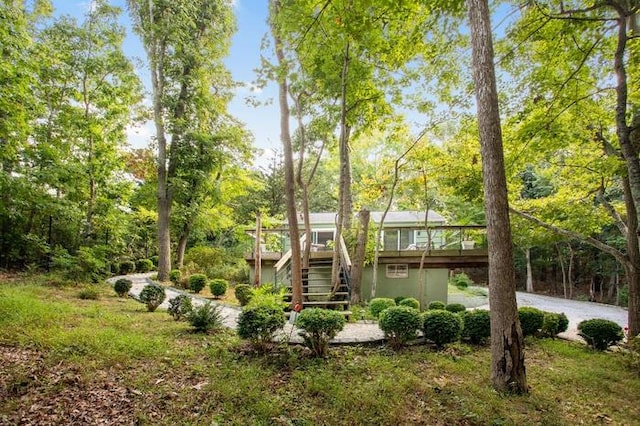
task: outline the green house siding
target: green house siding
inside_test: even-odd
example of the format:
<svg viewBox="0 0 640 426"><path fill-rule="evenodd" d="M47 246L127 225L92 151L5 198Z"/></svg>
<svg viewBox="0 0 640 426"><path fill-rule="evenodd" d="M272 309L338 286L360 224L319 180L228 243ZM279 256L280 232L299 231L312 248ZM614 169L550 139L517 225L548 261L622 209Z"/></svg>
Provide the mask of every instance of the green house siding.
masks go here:
<svg viewBox="0 0 640 426"><path fill-rule="evenodd" d="M436 300L447 303L447 285L449 269L426 269L423 271L424 275L424 282L420 285L420 277L419 268L408 268L408 278L388 278L386 275L388 264L382 264L378 266L378 281L376 293L376 297L385 297L394 298L400 296L413 297L419 300L423 309L431 302ZM368 266L364 272L362 284L362 295L365 300L371 300L372 268Z"/></svg>

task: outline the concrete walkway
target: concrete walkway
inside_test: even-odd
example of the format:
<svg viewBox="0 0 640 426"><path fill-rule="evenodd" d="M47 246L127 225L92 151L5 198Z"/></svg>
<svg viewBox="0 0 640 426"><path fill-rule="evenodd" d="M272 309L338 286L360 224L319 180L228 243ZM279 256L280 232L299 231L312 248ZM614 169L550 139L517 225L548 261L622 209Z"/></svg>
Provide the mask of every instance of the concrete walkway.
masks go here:
<svg viewBox="0 0 640 426"><path fill-rule="evenodd" d="M604 318L614 321L624 328L627 324L627 311L622 308L610 305L557 298L521 292L516 292L518 306L532 306L542 310L552 312L565 313L569 320L569 329L558 336L568 340L582 341L577 332L577 325L585 319L598 318ZM347 344L381 342L384 340L384 334L379 328L377 323L360 321L355 323L347 323L342 331L330 343L335 344ZM215 301L210 302L221 307L221 312L224 318L224 325L229 328L236 329L238 318L241 311L238 306L230 305ZM154 273L126 275L132 282L132 288L129 294L137 299L144 286L153 282L150 278ZM208 302L205 298L173 288L166 288L166 300L160 305L160 309L167 309L169 300L181 294L185 294L191 297L194 305L198 306ZM293 343L301 343L302 339L298 334L298 329L288 322L282 332L276 338L282 341L289 341ZM479 309L489 309L488 298L484 298L485 302L481 304L482 297L478 297L471 305ZM112 284L122 276L117 276L106 280ZM455 299L458 303L464 301ZM455 303L451 299L449 303Z"/></svg>

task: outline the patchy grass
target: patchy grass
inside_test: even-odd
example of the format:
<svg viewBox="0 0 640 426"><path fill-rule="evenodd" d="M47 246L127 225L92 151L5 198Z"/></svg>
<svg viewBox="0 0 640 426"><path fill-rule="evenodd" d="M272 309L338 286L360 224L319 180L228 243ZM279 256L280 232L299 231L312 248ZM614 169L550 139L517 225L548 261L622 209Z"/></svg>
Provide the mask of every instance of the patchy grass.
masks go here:
<svg viewBox="0 0 640 426"><path fill-rule="evenodd" d="M117 297L109 285L102 286L99 300L78 300L78 287L48 285L45 279L0 281L0 383L0 424L102 423L167 425L174 424L376 424L483 425L550 424L640 424L640 407L635 396L640 394L640 377L627 368L623 354L593 352L581 345L558 340L527 340L526 364L531 393L523 396L501 396L492 390L489 379L489 348L457 344L439 353L426 346L414 346L396 353L383 346L332 347L328 359L321 360L310 357L307 350L298 346L277 346L269 353L256 355L230 331L205 335L192 333L187 323L174 321L164 312L148 313L142 304Z"/></svg>

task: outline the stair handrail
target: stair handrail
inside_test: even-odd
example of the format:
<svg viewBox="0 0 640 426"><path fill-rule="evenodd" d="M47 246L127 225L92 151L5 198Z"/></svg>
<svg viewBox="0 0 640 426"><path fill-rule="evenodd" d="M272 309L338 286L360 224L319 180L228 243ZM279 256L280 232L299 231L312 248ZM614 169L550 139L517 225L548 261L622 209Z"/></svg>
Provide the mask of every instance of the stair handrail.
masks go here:
<svg viewBox="0 0 640 426"><path fill-rule="evenodd" d="M292 256L292 249L290 248L281 258L274 266L274 267L276 274L278 273L280 269L288 263ZM306 234L303 234L300 238L300 242L301 248L303 245L306 241Z"/></svg>

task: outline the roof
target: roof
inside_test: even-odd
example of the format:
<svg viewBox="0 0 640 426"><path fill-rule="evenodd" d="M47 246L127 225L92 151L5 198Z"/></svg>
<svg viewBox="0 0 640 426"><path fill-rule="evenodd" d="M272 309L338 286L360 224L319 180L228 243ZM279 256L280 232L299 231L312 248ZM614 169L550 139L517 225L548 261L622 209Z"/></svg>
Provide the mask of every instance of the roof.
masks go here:
<svg viewBox="0 0 640 426"><path fill-rule="evenodd" d="M424 226L425 211L389 211L386 216L384 221L385 225L391 225ZM332 212L325 212L321 213L310 213L310 223L313 225L333 225L336 221L337 214ZM428 223L445 224L445 218L436 212L430 210L428 213ZM372 222L379 223L384 212L375 211L370 213L370 219ZM302 224L302 217L300 221Z"/></svg>

